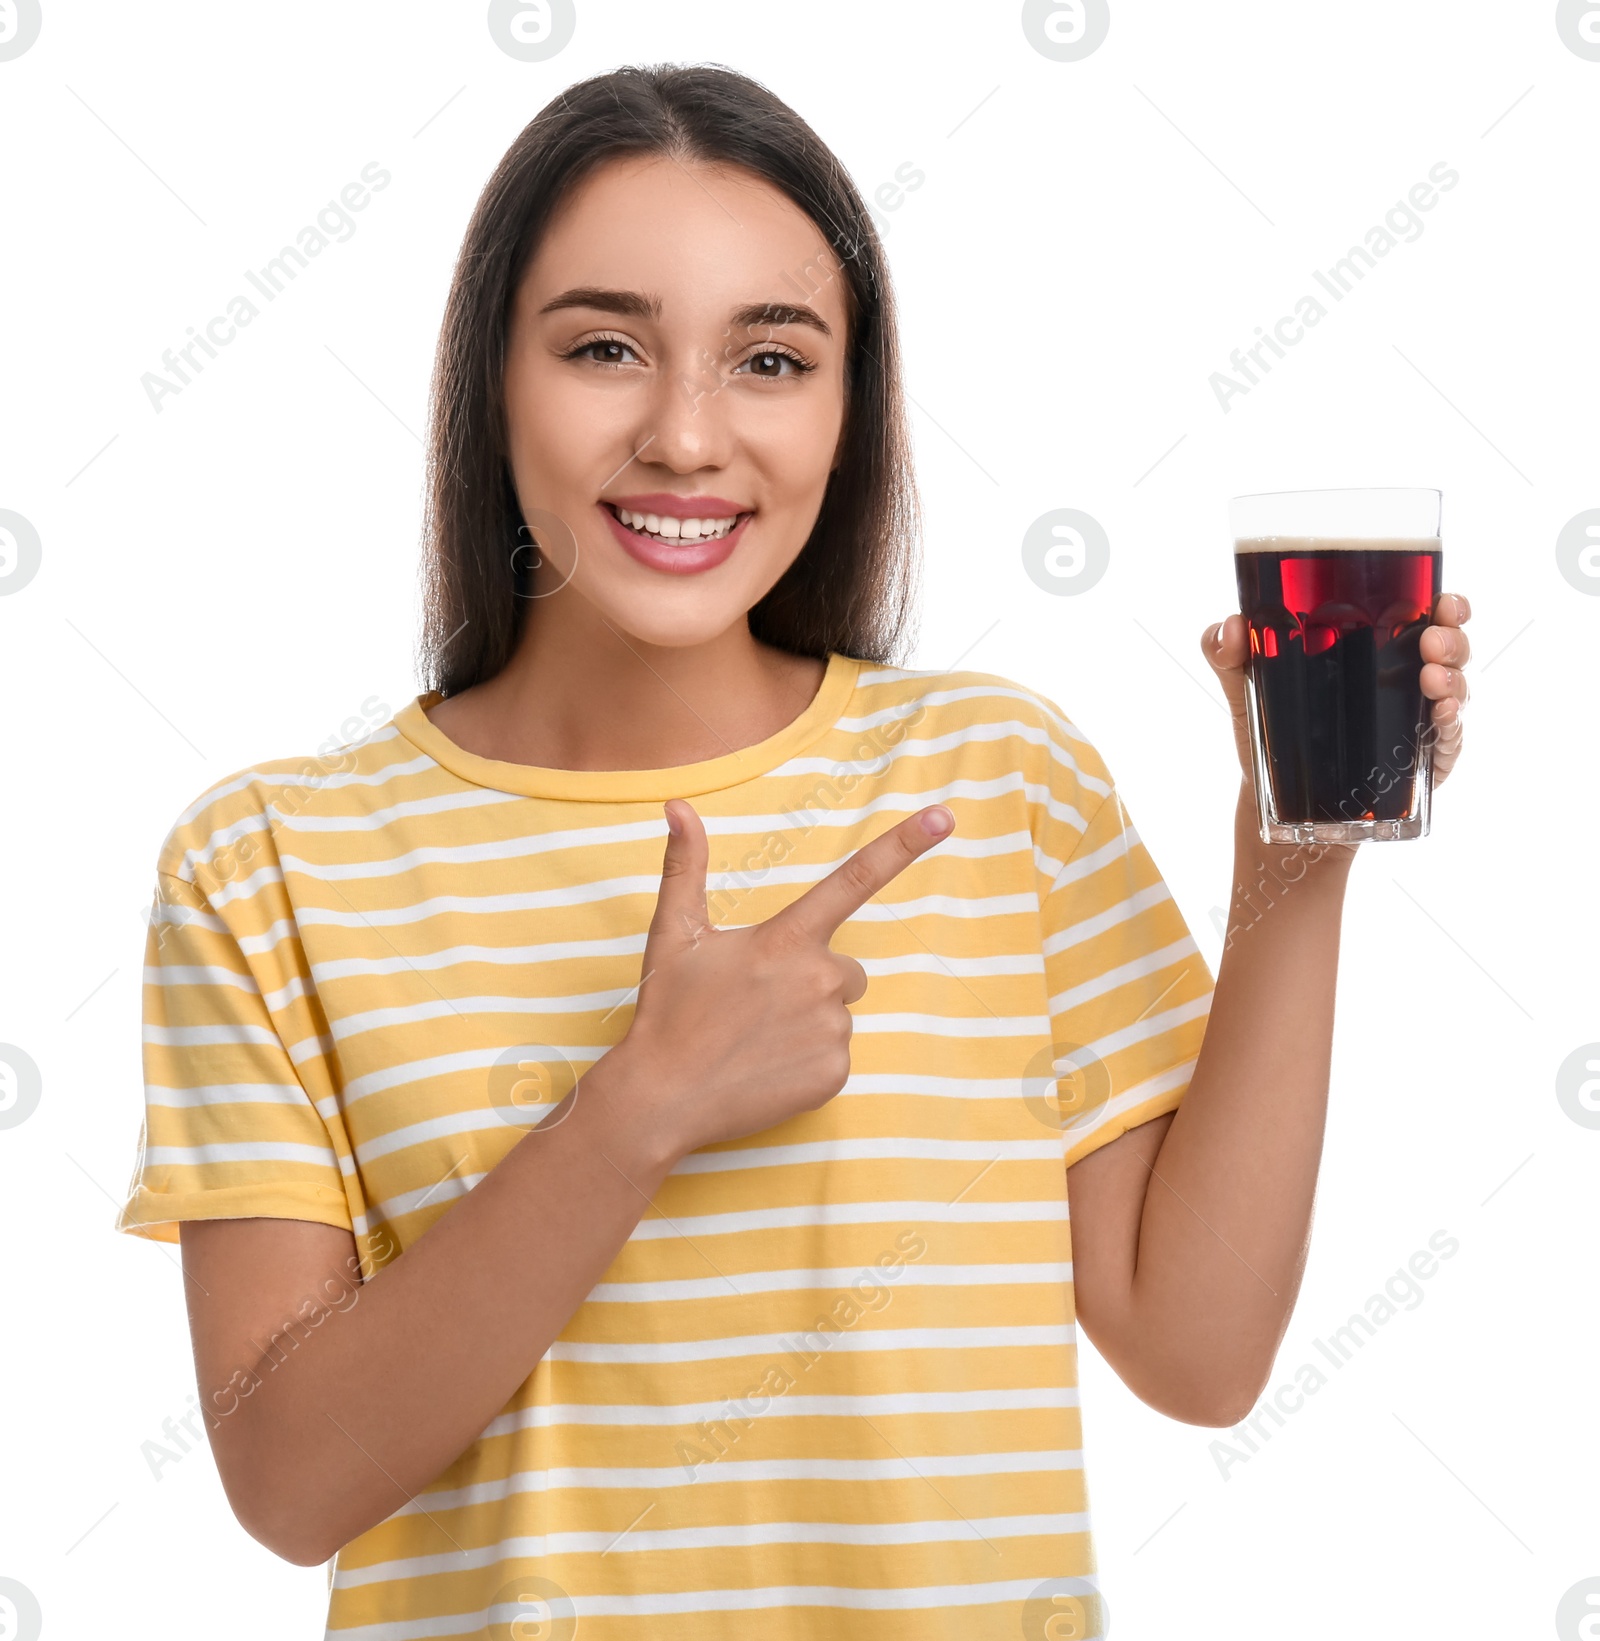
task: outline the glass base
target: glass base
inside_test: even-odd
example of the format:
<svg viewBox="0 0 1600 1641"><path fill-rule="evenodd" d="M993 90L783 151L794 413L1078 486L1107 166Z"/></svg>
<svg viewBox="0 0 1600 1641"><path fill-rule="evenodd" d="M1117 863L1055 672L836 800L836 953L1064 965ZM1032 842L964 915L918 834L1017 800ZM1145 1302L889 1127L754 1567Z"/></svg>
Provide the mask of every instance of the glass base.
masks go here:
<svg viewBox="0 0 1600 1641"><path fill-rule="evenodd" d="M1420 814L1400 820L1324 821L1266 821L1262 831L1262 842L1278 844L1353 844L1368 841L1402 841L1425 836L1428 830Z"/></svg>

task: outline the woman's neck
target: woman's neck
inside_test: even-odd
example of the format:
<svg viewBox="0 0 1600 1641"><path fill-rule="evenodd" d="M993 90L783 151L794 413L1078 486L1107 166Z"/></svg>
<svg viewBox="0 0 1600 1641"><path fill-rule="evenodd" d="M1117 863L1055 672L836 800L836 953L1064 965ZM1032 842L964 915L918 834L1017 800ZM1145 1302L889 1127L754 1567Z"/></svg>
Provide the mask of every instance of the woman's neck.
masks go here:
<svg viewBox="0 0 1600 1641"><path fill-rule="evenodd" d="M606 623L551 619L535 605L529 609L519 645L511 661L496 677L433 706L428 718L458 745L481 757L548 768L600 771L672 767L722 756L777 734L806 710L821 685L826 663L759 644L743 620L706 643L677 647L648 644Z"/></svg>

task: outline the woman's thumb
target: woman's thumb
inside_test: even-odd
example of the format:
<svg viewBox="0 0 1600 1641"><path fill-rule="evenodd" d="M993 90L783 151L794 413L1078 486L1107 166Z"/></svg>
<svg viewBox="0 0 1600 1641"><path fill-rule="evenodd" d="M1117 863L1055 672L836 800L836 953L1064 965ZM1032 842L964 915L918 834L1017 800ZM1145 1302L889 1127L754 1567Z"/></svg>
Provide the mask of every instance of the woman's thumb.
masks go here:
<svg viewBox="0 0 1600 1641"><path fill-rule="evenodd" d="M1236 696L1242 703L1244 682L1244 671L1249 652L1248 623L1242 615L1233 614L1209 627L1202 636L1202 652L1217 675L1232 705Z"/></svg>
<svg viewBox="0 0 1600 1641"><path fill-rule="evenodd" d="M677 942L689 942L697 938L710 923L706 894L708 842L701 818L686 800L673 799L664 804L668 832L656 909L650 927L650 939L665 937Z"/></svg>

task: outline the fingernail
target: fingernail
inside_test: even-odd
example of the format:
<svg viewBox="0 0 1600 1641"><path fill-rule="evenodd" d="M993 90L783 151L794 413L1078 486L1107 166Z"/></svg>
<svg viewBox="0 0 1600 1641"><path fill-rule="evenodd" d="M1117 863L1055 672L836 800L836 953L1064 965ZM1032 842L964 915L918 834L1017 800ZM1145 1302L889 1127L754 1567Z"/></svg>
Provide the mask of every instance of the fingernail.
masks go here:
<svg viewBox="0 0 1600 1641"><path fill-rule="evenodd" d="M669 833L675 836L680 835L682 829L680 820L672 810L663 808Z"/></svg>
<svg viewBox="0 0 1600 1641"><path fill-rule="evenodd" d="M949 809L941 805L936 805L925 811L921 817L924 830L934 837L940 837L952 831L955 823L953 814Z"/></svg>

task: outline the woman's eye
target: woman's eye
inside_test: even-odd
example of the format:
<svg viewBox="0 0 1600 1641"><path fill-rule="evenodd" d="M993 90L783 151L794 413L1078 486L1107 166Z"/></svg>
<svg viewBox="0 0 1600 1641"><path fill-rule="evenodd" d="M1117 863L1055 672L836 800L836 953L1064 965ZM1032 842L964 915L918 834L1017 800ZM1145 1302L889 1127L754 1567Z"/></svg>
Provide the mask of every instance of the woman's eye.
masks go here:
<svg viewBox="0 0 1600 1641"><path fill-rule="evenodd" d="M598 339L578 346L569 357L586 357L594 362L609 365L620 365L633 361L636 357L628 345L619 341L608 339Z"/></svg>
<svg viewBox="0 0 1600 1641"><path fill-rule="evenodd" d="M749 373L757 377L778 378L788 374L801 374L806 368L793 355L774 350L763 350L748 357L738 368L742 370L748 367Z"/></svg>

